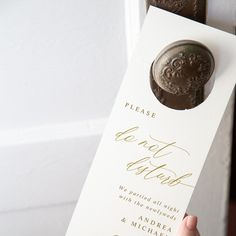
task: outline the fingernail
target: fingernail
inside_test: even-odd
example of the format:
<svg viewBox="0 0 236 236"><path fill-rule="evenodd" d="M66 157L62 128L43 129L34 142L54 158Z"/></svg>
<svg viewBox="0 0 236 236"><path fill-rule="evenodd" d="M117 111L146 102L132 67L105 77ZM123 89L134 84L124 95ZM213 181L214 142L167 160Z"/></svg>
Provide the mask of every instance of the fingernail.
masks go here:
<svg viewBox="0 0 236 236"><path fill-rule="evenodd" d="M187 216L186 226L189 230L194 231L192 230L196 230L197 224L197 217L195 216Z"/></svg>

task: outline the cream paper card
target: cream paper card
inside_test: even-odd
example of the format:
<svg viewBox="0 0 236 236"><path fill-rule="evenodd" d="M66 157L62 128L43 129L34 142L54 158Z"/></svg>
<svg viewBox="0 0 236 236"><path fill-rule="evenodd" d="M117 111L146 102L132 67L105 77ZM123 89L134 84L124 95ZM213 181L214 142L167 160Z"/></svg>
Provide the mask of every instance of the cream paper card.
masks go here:
<svg viewBox="0 0 236 236"><path fill-rule="evenodd" d="M236 38L232 35L189 20L156 8L150 8L141 33L140 39L129 66L116 100L108 123L96 154L95 158L73 216L66 236L146 236L150 235L161 236L176 236L177 229L184 215L211 145L236 81ZM213 54L216 62L215 71L215 81L213 89L207 99L201 105L189 110L175 110L162 105L155 97L150 87L149 76L150 65L162 49L175 41L185 39L199 41L208 47Z"/></svg>

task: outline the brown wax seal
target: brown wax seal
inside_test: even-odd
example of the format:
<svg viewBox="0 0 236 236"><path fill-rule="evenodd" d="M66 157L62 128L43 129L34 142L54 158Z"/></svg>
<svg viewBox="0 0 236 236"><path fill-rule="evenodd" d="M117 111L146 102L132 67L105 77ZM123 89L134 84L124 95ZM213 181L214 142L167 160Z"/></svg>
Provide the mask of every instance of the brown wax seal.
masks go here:
<svg viewBox="0 0 236 236"><path fill-rule="evenodd" d="M204 89L211 84L209 81L213 73L215 64L214 62L214 58L210 50L202 44L198 42L190 40L182 40L171 44L162 50L161 52L152 63L150 71L150 80L152 91L160 102L168 107L181 110L193 108L203 102L207 95Z"/></svg>

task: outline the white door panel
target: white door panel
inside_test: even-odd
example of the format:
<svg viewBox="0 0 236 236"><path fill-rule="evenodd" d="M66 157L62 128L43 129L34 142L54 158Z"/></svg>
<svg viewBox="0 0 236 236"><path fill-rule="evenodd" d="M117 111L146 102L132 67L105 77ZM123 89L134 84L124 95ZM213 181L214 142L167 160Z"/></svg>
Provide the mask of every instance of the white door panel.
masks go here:
<svg viewBox="0 0 236 236"><path fill-rule="evenodd" d="M42 0L38 1L24 0L19 1L13 0L1 0L0 6L0 130L44 125L90 119L108 116L125 69L126 63L126 45L124 21L124 7L122 1L101 0L97 1L67 0Z"/></svg>

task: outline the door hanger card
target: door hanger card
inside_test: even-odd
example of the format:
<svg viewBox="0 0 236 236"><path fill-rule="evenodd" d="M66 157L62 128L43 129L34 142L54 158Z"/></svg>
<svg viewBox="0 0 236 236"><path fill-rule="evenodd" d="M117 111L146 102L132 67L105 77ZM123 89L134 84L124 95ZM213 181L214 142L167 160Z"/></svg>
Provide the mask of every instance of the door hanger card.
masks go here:
<svg viewBox="0 0 236 236"><path fill-rule="evenodd" d="M95 236L175 236L184 215L194 189L235 84L236 78L236 38L232 35L156 8L150 7L138 43L116 99L112 112L73 216L66 236ZM204 80L206 75L214 80L206 98L201 102L191 109L177 109L164 104L169 98L155 92L152 83L152 79L161 81L157 88L161 91L166 85L168 93L175 90L175 95L186 96L187 89L197 98L201 97L201 93L196 83L196 79ZM178 80L186 78L192 83L190 87L174 87L167 81L175 76ZM177 58L169 58L168 52L183 42L189 46L184 53L175 50ZM170 104L178 100L170 94ZM208 53L206 57L200 51L194 52L196 48ZM197 87L196 92L191 90L192 86ZM192 43L198 48L191 47ZM195 42L200 42L196 46Z"/></svg>

